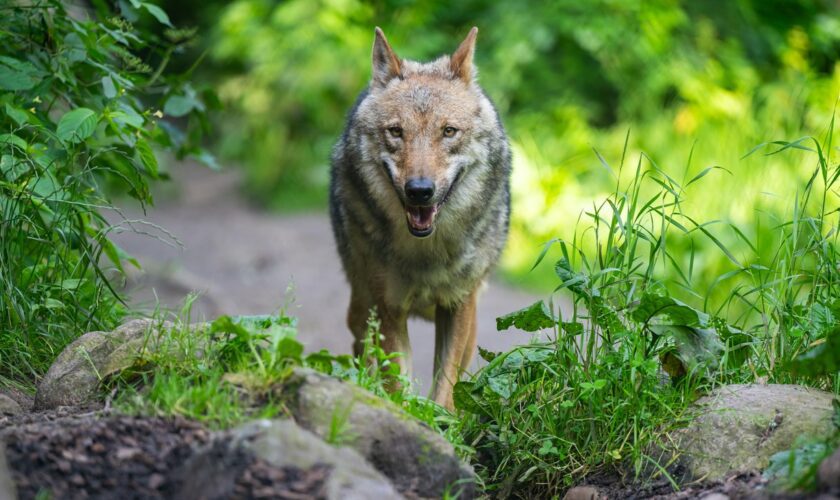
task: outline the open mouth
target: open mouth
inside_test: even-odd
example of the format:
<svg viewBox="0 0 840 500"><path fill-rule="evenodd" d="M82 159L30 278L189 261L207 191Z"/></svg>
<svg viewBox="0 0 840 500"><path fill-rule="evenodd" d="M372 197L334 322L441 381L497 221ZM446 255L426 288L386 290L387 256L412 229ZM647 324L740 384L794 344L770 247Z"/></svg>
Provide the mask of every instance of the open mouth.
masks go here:
<svg viewBox="0 0 840 500"><path fill-rule="evenodd" d="M406 213L409 230L411 234L417 237L425 237L431 234L434 229L434 221L439 205L425 206L416 206L406 205Z"/></svg>

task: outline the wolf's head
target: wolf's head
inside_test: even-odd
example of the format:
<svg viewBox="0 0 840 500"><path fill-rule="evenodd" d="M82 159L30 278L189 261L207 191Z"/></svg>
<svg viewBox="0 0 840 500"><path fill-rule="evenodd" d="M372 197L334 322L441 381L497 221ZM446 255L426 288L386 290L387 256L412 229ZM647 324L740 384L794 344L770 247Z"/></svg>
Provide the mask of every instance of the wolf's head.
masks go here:
<svg viewBox="0 0 840 500"><path fill-rule="evenodd" d="M488 143L498 135L500 127L493 106L478 86L473 61L477 28L473 28L454 53L425 64L398 58L380 29L376 27L373 48L373 73L368 95L359 106L356 117L362 130L365 160L378 172L369 172L379 181L390 182L395 189L394 208L404 212L410 233L417 237L426 237L434 231L436 216L448 210L453 210L461 203L456 195L460 183L479 183L482 179L466 175L486 162L490 147Z"/></svg>

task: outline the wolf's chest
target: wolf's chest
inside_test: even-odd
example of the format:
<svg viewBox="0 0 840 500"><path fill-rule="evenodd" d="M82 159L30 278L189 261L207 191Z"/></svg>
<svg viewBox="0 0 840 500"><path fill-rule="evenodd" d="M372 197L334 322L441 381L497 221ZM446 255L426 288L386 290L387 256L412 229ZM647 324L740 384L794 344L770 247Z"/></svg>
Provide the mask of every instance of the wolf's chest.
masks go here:
<svg viewBox="0 0 840 500"><path fill-rule="evenodd" d="M412 308L421 307L425 304L456 303L463 299L475 286L477 280L481 278L476 271L474 245L468 241L446 240L442 238L435 240L406 240L403 246L396 242L389 264L390 269L388 274L391 278L387 288L393 293L392 297L396 303L410 302Z"/></svg>

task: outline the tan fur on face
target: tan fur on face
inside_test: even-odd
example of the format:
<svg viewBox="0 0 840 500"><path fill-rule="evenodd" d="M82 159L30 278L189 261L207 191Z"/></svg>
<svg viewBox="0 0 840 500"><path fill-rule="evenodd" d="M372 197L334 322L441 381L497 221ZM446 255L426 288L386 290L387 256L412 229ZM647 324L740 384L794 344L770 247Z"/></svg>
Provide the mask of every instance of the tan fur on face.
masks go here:
<svg viewBox="0 0 840 500"><path fill-rule="evenodd" d="M457 166L457 155L468 145L476 128L476 120L481 114L480 101L466 83L460 80L445 79L433 74L411 72L409 64L404 79L395 79L385 88L376 92L359 112L360 120L378 142L381 160L387 162L396 188L401 191L408 179L420 177L430 178L436 183L437 203L445 193L455 173L451 169ZM402 138L393 138L387 129L398 126L402 131ZM453 138L444 137L445 127L453 127L458 130Z"/></svg>

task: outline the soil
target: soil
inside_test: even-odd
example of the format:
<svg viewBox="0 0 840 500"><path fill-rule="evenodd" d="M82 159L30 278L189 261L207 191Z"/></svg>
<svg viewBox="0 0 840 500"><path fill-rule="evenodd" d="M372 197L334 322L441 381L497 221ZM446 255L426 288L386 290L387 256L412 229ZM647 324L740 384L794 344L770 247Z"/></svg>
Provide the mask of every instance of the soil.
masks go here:
<svg viewBox="0 0 840 500"><path fill-rule="evenodd" d="M54 411L30 416L31 423L14 427L4 433L7 458L21 499L37 498L43 492L51 492L51 498L117 498L121 499L242 498L325 498L324 486L330 472L329 467L317 465L309 469L288 467L277 468L243 451L231 453L226 448L224 433L216 436L198 423L178 418L142 418L123 416L101 416L91 412L57 417ZM182 466L199 446L210 446L212 451L207 457L219 465L223 472L210 478L189 477L182 472Z"/></svg>
<svg viewBox="0 0 840 500"><path fill-rule="evenodd" d="M602 497L610 499L641 500L681 500L705 498L740 500L800 500L816 498L823 500L837 500L840 492L830 491L815 493L774 493L769 487L768 482L757 470L739 473L734 473L722 481L702 481L681 485L680 491L675 491L671 483L664 478L643 483L626 482L617 474L606 473L591 478L586 482L586 486L592 486ZM671 470L672 477L678 477L684 472L680 470ZM711 496L715 494L723 495L719 497Z"/></svg>

